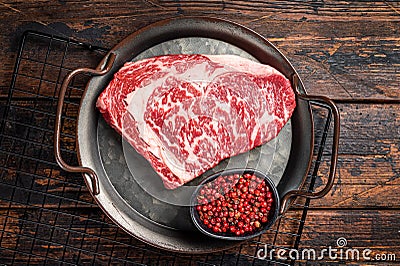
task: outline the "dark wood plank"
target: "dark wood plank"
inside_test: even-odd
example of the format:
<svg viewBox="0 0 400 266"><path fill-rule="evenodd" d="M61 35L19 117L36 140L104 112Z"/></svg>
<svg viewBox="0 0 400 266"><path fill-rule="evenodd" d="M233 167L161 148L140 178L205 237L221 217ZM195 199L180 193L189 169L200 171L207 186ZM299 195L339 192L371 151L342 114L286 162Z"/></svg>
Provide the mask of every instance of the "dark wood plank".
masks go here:
<svg viewBox="0 0 400 266"><path fill-rule="evenodd" d="M181 15L211 15L228 19L245 25L268 38L291 59L303 78L310 92L341 98L351 98L380 97L387 98L399 96L397 88L398 82L397 70L399 62L395 52L399 49L399 38L396 33L399 29L399 25L393 18L398 18L398 4L393 2L342 2L338 5L333 1L292 3L288 1L279 5L255 1L247 2L178 2L174 1L160 2L144 1L116 2L99 2L82 5L71 2L52 2L45 5L36 5L30 2L6 3L1 7L4 11L3 22L10 25L0 36L10 48L0 56L4 59L3 82L0 86L4 94L6 93L15 54L10 56L10 52L15 51L16 40L24 29L33 28L49 31L97 45L111 47L130 33L144 26L161 19ZM63 13L55 11L62 9Z"/></svg>
<svg viewBox="0 0 400 266"><path fill-rule="evenodd" d="M220 17L240 23L265 36L285 54L297 69L310 93L327 95L335 99L361 100L378 98L399 99L399 25L400 1L282 1L276 2L254 1L171 1L144 0L140 1L93 1L84 3L77 1L4 1L0 2L1 24L0 39L3 45L0 54L3 66L0 70L0 98L7 96L20 36L27 29L43 31L89 43L110 48L132 32L155 21L178 16L201 15ZM0 158L0 167L7 166L6 172L2 169L0 211L1 256L4 264L43 264L43 256L49 257L56 264L59 259L78 264L123 264L122 258L143 264L187 265L190 259L217 265L223 260L225 264L248 263L259 247L254 243L223 253L197 257L180 256L176 258L164 253L160 262L157 251L143 252L143 243L132 239L112 225L108 225L109 221L93 203L79 175L69 175L59 170L52 157L52 120L47 116L54 104L46 107L38 102L31 103L37 112L21 111L13 116L12 120L34 119L30 122L46 130L29 129L23 123L11 129L15 132L1 143L1 148L8 153ZM382 252L398 254L399 238L399 217L400 131L399 104L365 104L344 102L339 105L342 117L342 130L337 180L331 192L322 199L312 200L300 247L321 249L335 245L338 237L346 237L349 247L362 249L370 248L373 255ZM25 92L39 93L43 97L54 96L64 75L84 61L84 66L95 66L102 55L87 54L80 58L78 51L72 51L62 67L68 68L60 72L59 64L61 57L57 51L66 48L61 44L54 43L46 63L54 66L42 68L48 44L32 43L33 47L22 56L37 60L37 64L23 61L19 70L26 77L17 79L17 86L26 93L14 92L13 96L31 96ZM300 209L292 209L287 216L292 219L282 224L282 232L294 232L301 214ZM72 136L64 136L66 149L74 150L74 125L72 119L64 125L64 131ZM328 169L326 151L317 180L318 189L325 182ZM277 237L279 244L289 248L295 239L284 233ZM274 235L268 232L261 238L261 242L270 242ZM76 115L76 108L71 105L67 111L72 118ZM41 84L29 75L46 79ZM69 162L77 162L75 156L69 156ZM75 89L72 94L78 97L81 92ZM34 160L28 159L20 155L34 156ZM249 256L236 256L237 251ZM40 236L39 240L31 241L34 236Z"/></svg>
<svg viewBox="0 0 400 266"><path fill-rule="evenodd" d="M399 186L400 166L399 137L400 119L398 109L400 105L376 105L354 104L352 105L340 105L342 121L340 152L336 181L332 191L322 199L312 201L312 206L319 208L349 208L353 207L362 208L399 208L398 196L396 192ZM30 129L28 135L26 126L22 128L12 124L6 129L2 144L2 151L15 153L8 162L3 162L7 168L7 184L17 184L22 187L35 190L26 193L35 193L35 191L49 191L63 195L68 195L74 198L78 197L85 201L90 202L90 195L79 195L82 186L84 186L82 178L79 174L67 174L59 170L53 155L53 140L52 131L54 121L49 121L49 110L55 107L54 103L21 101L13 103L13 113L10 119L14 121L24 121L31 120L28 125L48 128L48 131ZM72 135L63 137L63 147L70 151L75 151L75 141L73 137L75 133L75 120L71 119L64 122L63 133ZM318 175L317 190L325 181L330 167L328 150L327 150ZM77 116L78 105L67 105L67 115L72 118ZM64 154L71 164L77 164L76 158L72 152ZM57 205L57 199L46 203L48 207ZM27 156L45 160L44 164L35 159L23 158ZM33 108L37 110L42 109L46 114L29 111ZM330 147L331 137L328 137L326 150ZM40 204L41 197L38 196L36 204ZM66 207L74 202L65 201ZM322 133L316 132L317 136ZM31 117L33 113L33 121Z"/></svg>
<svg viewBox="0 0 400 266"><path fill-rule="evenodd" d="M83 262L89 262L91 258L98 263L106 263L112 253L116 261L120 263L123 259L138 263L142 260L143 248L148 249L145 256L146 263L159 259L163 262L172 261L174 254L155 250L134 239L116 228L112 224L93 222L94 217L101 217L101 213L90 211L89 221L84 218L80 219L61 214L48 221L44 219L36 221L31 218L29 210L14 210L10 211L0 211L0 224L4 224L5 218L8 222L0 228L1 232L7 236L7 241L2 241L1 247L28 253L32 252L30 247L33 245L34 254L40 257L48 254L50 259L58 259L64 256L77 260L76 256L81 248ZM365 249L371 249L371 257L377 254L395 254L398 260L399 231L398 231L400 218L398 211L333 210L329 211L321 210L309 210L299 250L313 249L320 255L321 250L330 247L337 248L337 239L346 238L347 244L343 249L357 249L361 252ZM265 243L273 243L276 234L272 231L266 233L260 238L249 242L240 247L234 248L225 252L207 256L197 256L191 257L178 255L179 261L188 263L189 259L195 261L211 261L215 255L217 260L226 262L238 259L236 253L240 251L243 262L251 263L256 256L258 250L264 248ZM298 225L285 219L281 224L280 231L275 240L276 248L292 248L296 239L289 233L296 229ZM291 219L299 219L299 212L288 212L287 217ZM26 262L28 256L17 252L18 259ZM33 238L37 238L36 242L29 241ZM114 246L114 251L110 253L111 246ZM100 248L96 248L97 244L101 244ZM324 257L325 262L330 257ZM1 250L2 254L7 253ZM354 234L355 229L358 233Z"/></svg>
<svg viewBox="0 0 400 266"><path fill-rule="evenodd" d="M335 211L311 211L307 217L307 228L304 233L302 243L302 247L315 247L326 248L330 245L335 248L337 238L343 237L347 239L347 247L352 248L364 249L368 248L372 250L372 254L376 254L382 252L392 253L396 254L398 260L400 255L397 249L399 245L399 212L395 210L391 211L340 210Z"/></svg>
<svg viewBox="0 0 400 266"><path fill-rule="evenodd" d="M375 104L377 105L367 104L348 104L339 106L341 117L341 145L340 154L359 155L373 154L380 155L387 155L393 153L398 153L398 149L400 130L400 118L399 114L400 106L399 104L388 105Z"/></svg>
<svg viewBox="0 0 400 266"><path fill-rule="evenodd" d="M399 208L398 194L400 175L400 143L399 134L400 122L399 111L400 105L345 104L347 105L339 105L341 113L341 138L339 152L338 166L335 185L330 193L322 199L312 201L312 207L333 208ZM318 174L323 178L316 183L320 186L325 182L329 171L329 157L327 152ZM329 149L332 137L328 137L327 148Z"/></svg>

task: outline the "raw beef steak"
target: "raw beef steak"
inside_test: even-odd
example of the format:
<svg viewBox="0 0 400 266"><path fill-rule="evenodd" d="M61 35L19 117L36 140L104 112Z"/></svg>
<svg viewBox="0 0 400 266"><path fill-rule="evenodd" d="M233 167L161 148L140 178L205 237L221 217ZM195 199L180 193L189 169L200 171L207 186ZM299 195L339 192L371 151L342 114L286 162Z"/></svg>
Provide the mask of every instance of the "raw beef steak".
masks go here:
<svg viewBox="0 0 400 266"><path fill-rule="evenodd" d="M113 79L97 100L97 106L107 122L125 138L140 154L146 158L162 179L166 188L172 189L180 186L218 164L221 160L250 150L255 147L267 142L276 136L291 116L295 106L295 97L289 81L279 72L270 66L261 64L234 55L166 55L127 63L116 73Z"/></svg>

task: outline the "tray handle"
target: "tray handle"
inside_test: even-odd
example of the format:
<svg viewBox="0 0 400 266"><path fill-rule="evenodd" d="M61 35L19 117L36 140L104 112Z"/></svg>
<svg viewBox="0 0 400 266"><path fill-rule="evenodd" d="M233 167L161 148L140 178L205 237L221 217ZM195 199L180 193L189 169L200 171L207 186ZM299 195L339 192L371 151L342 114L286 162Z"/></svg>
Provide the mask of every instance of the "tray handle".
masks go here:
<svg viewBox="0 0 400 266"><path fill-rule="evenodd" d="M88 175L91 181L93 195L99 195L98 177L96 173L91 168L80 166L72 166L65 162L62 157L61 152L60 138L61 132L61 128L62 112L66 91L69 85L74 77L79 74L86 73L96 76L104 75L110 71L112 67L116 57L115 53L110 53L106 60L106 64L102 66L95 69L85 68L80 68L73 71L68 74L64 79L59 93L57 109L56 114L54 136L54 144L55 158L60 167L64 170L70 172L80 173L84 173Z"/></svg>
<svg viewBox="0 0 400 266"><path fill-rule="evenodd" d="M336 172L337 163L338 155L338 150L340 130L340 117L338 109L334 102L329 98L324 96L308 95L306 93L298 91L300 80L296 73L292 78L296 96L300 99L308 101L313 101L323 103L327 105L332 112L333 116L334 127L334 131L332 149L331 157L330 162L330 169L327 182L323 189L316 192L309 192L298 190L293 190L284 195L280 209L280 214L283 214L286 210L289 203L289 199L298 196L307 198L312 199L320 198L326 195L331 189L333 185Z"/></svg>

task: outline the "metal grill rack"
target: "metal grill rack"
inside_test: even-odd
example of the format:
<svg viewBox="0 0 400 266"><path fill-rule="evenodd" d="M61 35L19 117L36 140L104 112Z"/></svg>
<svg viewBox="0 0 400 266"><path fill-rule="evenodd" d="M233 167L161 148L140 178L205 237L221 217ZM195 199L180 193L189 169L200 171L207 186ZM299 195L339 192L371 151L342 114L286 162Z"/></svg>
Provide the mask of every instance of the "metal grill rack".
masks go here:
<svg viewBox="0 0 400 266"><path fill-rule="evenodd" d="M109 265L293 265L301 262L292 260L280 260L275 257L268 257L263 260L257 258L257 251L266 246L270 249L299 249L310 200L296 201L292 206L293 211L276 222L273 228L263 235L230 250L204 255L189 255L175 254L154 248L135 239L113 224L96 205L88 192L80 174L72 174L62 171L55 161L53 153L53 132L58 91L65 74L74 69L82 66L95 67L108 50L67 39L37 32L28 31L23 34L20 45L8 97L1 98L0 114L2 118L0 132L0 250L1 264L10 265L80 265L84 264ZM72 165L77 164L75 149L75 125L80 98L89 77L80 77L75 79L67 94L63 112L62 149L65 160ZM329 108L322 105L313 104L316 141L314 162L304 189L311 190L321 181L318 172L320 164L329 154L324 153L325 140L330 132L330 124L331 114Z"/></svg>

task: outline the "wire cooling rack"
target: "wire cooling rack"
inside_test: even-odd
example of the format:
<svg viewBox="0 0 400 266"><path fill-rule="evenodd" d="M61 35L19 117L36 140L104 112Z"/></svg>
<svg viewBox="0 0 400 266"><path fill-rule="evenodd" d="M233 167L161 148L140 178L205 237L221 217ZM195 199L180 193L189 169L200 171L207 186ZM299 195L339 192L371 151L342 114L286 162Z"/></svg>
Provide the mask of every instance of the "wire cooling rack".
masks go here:
<svg viewBox="0 0 400 266"><path fill-rule="evenodd" d="M94 202L88 192L80 174L72 174L62 171L55 161L53 151L53 132L58 91L65 74L78 67L95 67L108 50L68 39L37 32L28 31L23 34L20 45L8 97L1 99L0 158L0 264L11 265L80 265L84 264L105 265L290 265L301 263L300 261L278 259L275 254L260 259L260 250L299 249L310 200L296 201L292 206L292 210L276 222L273 228L261 236L232 249L216 253L200 255L185 255L162 251L141 242L130 236L111 222ZM75 79L68 91L63 111L62 142L63 157L71 165L77 164L75 149L75 126L79 105L79 101L89 77L80 77ZM319 165L329 154L324 153L325 142L330 131L331 114L329 109L322 105L313 104L315 131L315 156L309 176L304 188L309 191L322 182L318 174Z"/></svg>

